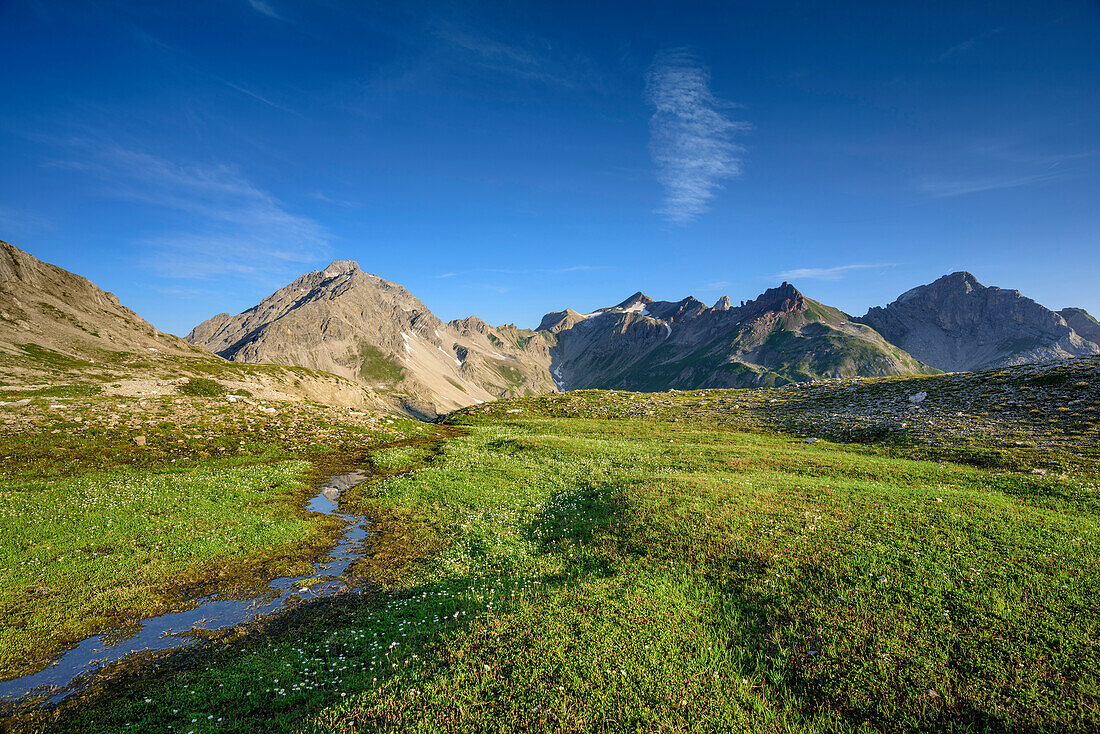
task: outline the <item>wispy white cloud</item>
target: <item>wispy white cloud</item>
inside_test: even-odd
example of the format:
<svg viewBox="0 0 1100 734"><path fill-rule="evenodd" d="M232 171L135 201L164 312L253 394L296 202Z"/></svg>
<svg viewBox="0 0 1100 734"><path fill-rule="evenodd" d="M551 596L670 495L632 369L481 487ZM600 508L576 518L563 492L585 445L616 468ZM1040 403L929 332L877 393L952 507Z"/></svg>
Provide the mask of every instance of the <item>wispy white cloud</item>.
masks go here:
<svg viewBox="0 0 1100 734"><path fill-rule="evenodd" d="M59 166L82 171L100 179L108 196L140 202L186 215L186 226L141 240L147 251L143 264L164 277L198 279L233 274L265 282L291 274L331 254L326 230L313 219L292 213L272 195L252 183L237 168L229 165L181 163L161 158L142 151L78 140L76 144L83 157L54 162Z"/></svg>
<svg viewBox="0 0 1100 734"><path fill-rule="evenodd" d="M553 274L562 274L576 272L599 271L610 270L608 266L576 265L566 267L543 269L537 271L537 272Z"/></svg>
<svg viewBox="0 0 1100 734"><path fill-rule="evenodd" d="M781 272L772 277L783 280L805 280L809 279L826 280L839 280L850 271L869 269L876 269L892 267L890 263L874 264L859 263L839 266L810 268L799 268Z"/></svg>
<svg viewBox="0 0 1100 734"><path fill-rule="evenodd" d="M704 285L701 290L708 291L716 291L724 289L730 286L730 281L719 280L710 282Z"/></svg>
<svg viewBox="0 0 1100 734"><path fill-rule="evenodd" d="M918 182L918 187L925 193L935 198L952 197L993 190L1014 188L1047 183L1064 177L1066 173L1058 171L1048 171L1037 174L997 176L973 179L948 180L942 179L926 179Z"/></svg>
<svg viewBox="0 0 1100 734"><path fill-rule="evenodd" d="M248 0L248 3L253 9L262 14L272 18L282 20L282 16L274 9L270 3L265 0Z"/></svg>
<svg viewBox="0 0 1100 734"><path fill-rule="evenodd" d="M14 239L13 235L24 236L55 229L54 224L50 221L25 211L14 209L0 205L0 239Z"/></svg>
<svg viewBox="0 0 1100 734"><path fill-rule="evenodd" d="M934 59L937 62L942 62L959 55L964 54L972 50L982 41L1002 32L1002 28L995 28L975 36L947 49Z"/></svg>
<svg viewBox="0 0 1100 734"><path fill-rule="evenodd" d="M1035 152L1009 148L1005 146L988 145L976 148L975 151L988 157L1013 163L1053 168L1100 156L1100 150L1086 150L1074 152L1054 153Z"/></svg>
<svg viewBox="0 0 1100 734"><path fill-rule="evenodd" d="M745 150L733 141L733 134L748 129L747 123L730 119L723 110L734 106L720 100L711 92L709 71L691 51L684 49L662 51L655 58L645 80L648 100L655 110L650 122L650 152L657 169L657 177L664 190L664 200L658 212L669 222L680 224L692 221L708 209L708 204L723 180L740 175L742 168L741 155Z"/></svg>
<svg viewBox="0 0 1100 734"><path fill-rule="evenodd" d="M314 198L325 203L345 208L358 208L362 206L360 203L354 201L331 197L320 191L317 191L312 194Z"/></svg>
<svg viewBox="0 0 1100 734"><path fill-rule="evenodd" d="M214 76L214 78L229 88L273 108L302 117L303 115L299 112L286 106L273 101L267 97L248 88L220 77Z"/></svg>
<svg viewBox="0 0 1100 734"><path fill-rule="evenodd" d="M458 68L479 69L497 76L505 76L571 90L608 91L608 81L603 74L597 71L591 59L585 55L557 47L546 39L515 34L501 40L485 31L451 22L436 20L431 24L433 36L442 46L435 51L446 59L452 73Z"/></svg>

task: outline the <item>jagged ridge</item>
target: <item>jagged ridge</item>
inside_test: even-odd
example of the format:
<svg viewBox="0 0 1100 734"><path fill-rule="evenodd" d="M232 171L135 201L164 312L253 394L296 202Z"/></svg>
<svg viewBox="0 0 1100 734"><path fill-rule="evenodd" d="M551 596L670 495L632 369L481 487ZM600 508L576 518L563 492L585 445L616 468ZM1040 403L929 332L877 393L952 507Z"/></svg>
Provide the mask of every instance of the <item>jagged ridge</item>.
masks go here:
<svg viewBox="0 0 1100 734"><path fill-rule="evenodd" d="M539 328L555 332L559 342L551 352L551 368L560 388L606 388L652 390L758 386L841 376L917 374L933 371L887 342L872 329L852 322L844 313L807 298L793 286L786 282L735 308L726 296L711 308L691 297L675 302L656 302L639 292L615 306L584 315L571 310L548 314Z"/></svg>

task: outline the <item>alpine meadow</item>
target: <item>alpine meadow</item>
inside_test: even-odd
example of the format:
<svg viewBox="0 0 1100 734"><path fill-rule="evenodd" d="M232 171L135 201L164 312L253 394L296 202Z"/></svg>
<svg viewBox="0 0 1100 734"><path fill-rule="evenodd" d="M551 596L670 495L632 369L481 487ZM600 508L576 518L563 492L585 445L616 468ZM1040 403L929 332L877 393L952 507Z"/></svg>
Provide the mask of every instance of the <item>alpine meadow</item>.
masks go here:
<svg viewBox="0 0 1100 734"><path fill-rule="evenodd" d="M0 123L0 319L0 733L756 734L1054 733L1100 732L1100 232L1100 46L1100 5L1074 0L907 6L872 3L472 3L221 0L185 4L0 2L4 105Z"/></svg>

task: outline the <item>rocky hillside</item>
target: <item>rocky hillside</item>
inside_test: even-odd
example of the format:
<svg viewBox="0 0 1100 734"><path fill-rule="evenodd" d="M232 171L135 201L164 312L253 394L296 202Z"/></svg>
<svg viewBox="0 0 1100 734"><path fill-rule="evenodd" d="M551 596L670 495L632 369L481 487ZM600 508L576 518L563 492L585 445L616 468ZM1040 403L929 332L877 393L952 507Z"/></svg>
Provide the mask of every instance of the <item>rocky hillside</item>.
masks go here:
<svg viewBox="0 0 1100 734"><path fill-rule="evenodd" d="M911 289L887 306L871 308L859 321L874 328L888 340L928 365L947 371L963 371L1100 354L1100 345L1071 327L1063 314L1049 310L1017 291L983 286L968 272L957 272L940 278L932 283ZM1085 328L1096 324L1082 311L1070 317Z"/></svg>
<svg viewBox="0 0 1100 734"><path fill-rule="evenodd" d="M725 296L711 308L691 297L678 302L656 302L639 292L615 306L584 314L569 309L544 316L539 330L557 335L557 345L550 350L551 370L560 389L595 388L658 391L662 390L775 385L831 377L910 375L934 372L885 340L872 328L852 321L846 314L805 297L790 284L785 283L735 307Z"/></svg>
<svg viewBox="0 0 1100 734"><path fill-rule="evenodd" d="M186 339L229 360L252 363L291 364L323 370L353 379L386 395L407 412L427 418L463 406L507 396L555 390L548 371L553 336L509 326L494 328L475 317L444 323L402 286L361 270L356 262L338 260L324 269L306 274L239 315L219 314L197 326Z"/></svg>
<svg viewBox="0 0 1100 734"><path fill-rule="evenodd" d="M27 345L52 350L71 357L93 357L105 351L130 350L162 351L169 354L195 356L204 353L178 337L160 332L132 311L121 304L116 296L102 290L86 279L38 259L7 242L0 242L0 353L21 354Z"/></svg>
<svg viewBox="0 0 1100 734"><path fill-rule="evenodd" d="M337 376L293 367L262 367L236 365L172 335L161 332L87 279L42 261L5 242L0 242L0 373L0 404L27 402L24 396L75 387L84 392L140 396L183 394L200 389L206 392L235 392L250 399L306 400L338 406L385 409L386 401L356 383Z"/></svg>
<svg viewBox="0 0 1100 734"><path fill-rule="evenodd" d="M1066 308L1057 312L1075 332L1084 339L1100 345L1100 323L1084 309L1078 308Z"/></svg>

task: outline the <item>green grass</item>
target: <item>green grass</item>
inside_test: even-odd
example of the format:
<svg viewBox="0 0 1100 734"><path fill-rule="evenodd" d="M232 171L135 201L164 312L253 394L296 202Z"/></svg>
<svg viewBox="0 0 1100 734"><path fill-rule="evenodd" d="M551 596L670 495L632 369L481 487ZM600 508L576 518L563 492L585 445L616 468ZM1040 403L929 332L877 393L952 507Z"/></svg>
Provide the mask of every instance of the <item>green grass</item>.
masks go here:
<svg viewBox="0 0 1100 734"><path fill-rule="evenodd" d="M496 368L499 373L509 385L516 386L522 385L524 381L524 377L521 371L508 365L497 365Z"/></svg>
<svg viewBox="0 0 1100 734"><path fill-rule="evenodd" d="M72 384L58 385L27 390L0 391L0 398L7 400L13 400L31 397L61 397L65 398L86 397L100 394L102 390L102 385L94 383L80 383Z"/></svg>
<svg viewBox="0 0 1100 734"><path fill-rule="evenodd" d="M197 585L211 577L232 578L237 584L290 570L309 551L327 543L338 523L316 521L293 505L308 489L303 481L308 464L300 461L242 467L223 461L202 466L160 471L124 470L36 482L5 482L0 485L0 620L0 675L7 677L28 672L58 648L87 635L90 630L108 630L140 617L169 610Z"/></svg>
<svg viewBox="0 0 1100 734"><path fill-rule="evenodd" d="M349 492L346 502L375 519L376 534L359 571L378 591L221 650L159 676L136 675L113 686L127 693L65 707L48 719L57 730L405 732L598 731L1095 731L1100 725L1100 644L1094 607L1100 588L1100 511L1096 475L1042 476L885 455L881 450L648 420L553 418L531 415L536 398L523 416L472 413L455 418L466 429L429 452L386 451L375 456L378 465L413 469ZM631 397L619 395L620 413Z"/></svg>
<svg viewBox="0 0 1100 734"><path fill-rule="evenodd" d="M188 382L179 387L179 393L194 397L219 397L227 393L225 386L214 380L206 378L190 378Z"/></svg>
<svg viewBox="0 0 1100 734"><path fill-rule="evenodd" d="M31 343L17 345L26 355L32 361L41 363L53 369L61 370L83 368L93 368L94 364L85 360L74 357Z"/></svg>
<svg viewBox="0 0 1100 734"><path fill-rule="evenodd" d="M0 424L0 675L11 677L39 669L67 644L180 606L200 594L260 588L271 577L308 571L311 561L334 542L343 524L302 510L318 482L364 463L369 451L394 442L430 439L438 429L420 423L299 403L283 403L261 409L246 404L192 397L122 398L57 389L0 418L20 422Z"/></svg>
<svg viewBox="0 0 1100 734"><path fill-rule="evenodd" d="M358 372L361 379L370 382L395 383L403 379L404 369L401 365L389 358L378 348L363 341L360 346L360 366Z"/></svg>
<svg viewBox="0 0 1100 734"><path fill-rule="evenodd" d="M372 453L370 457L371 467L390 473L397 473L417 467L425 461L431 454L430 450L421 446L403 446L379 450Z"/></svg>

